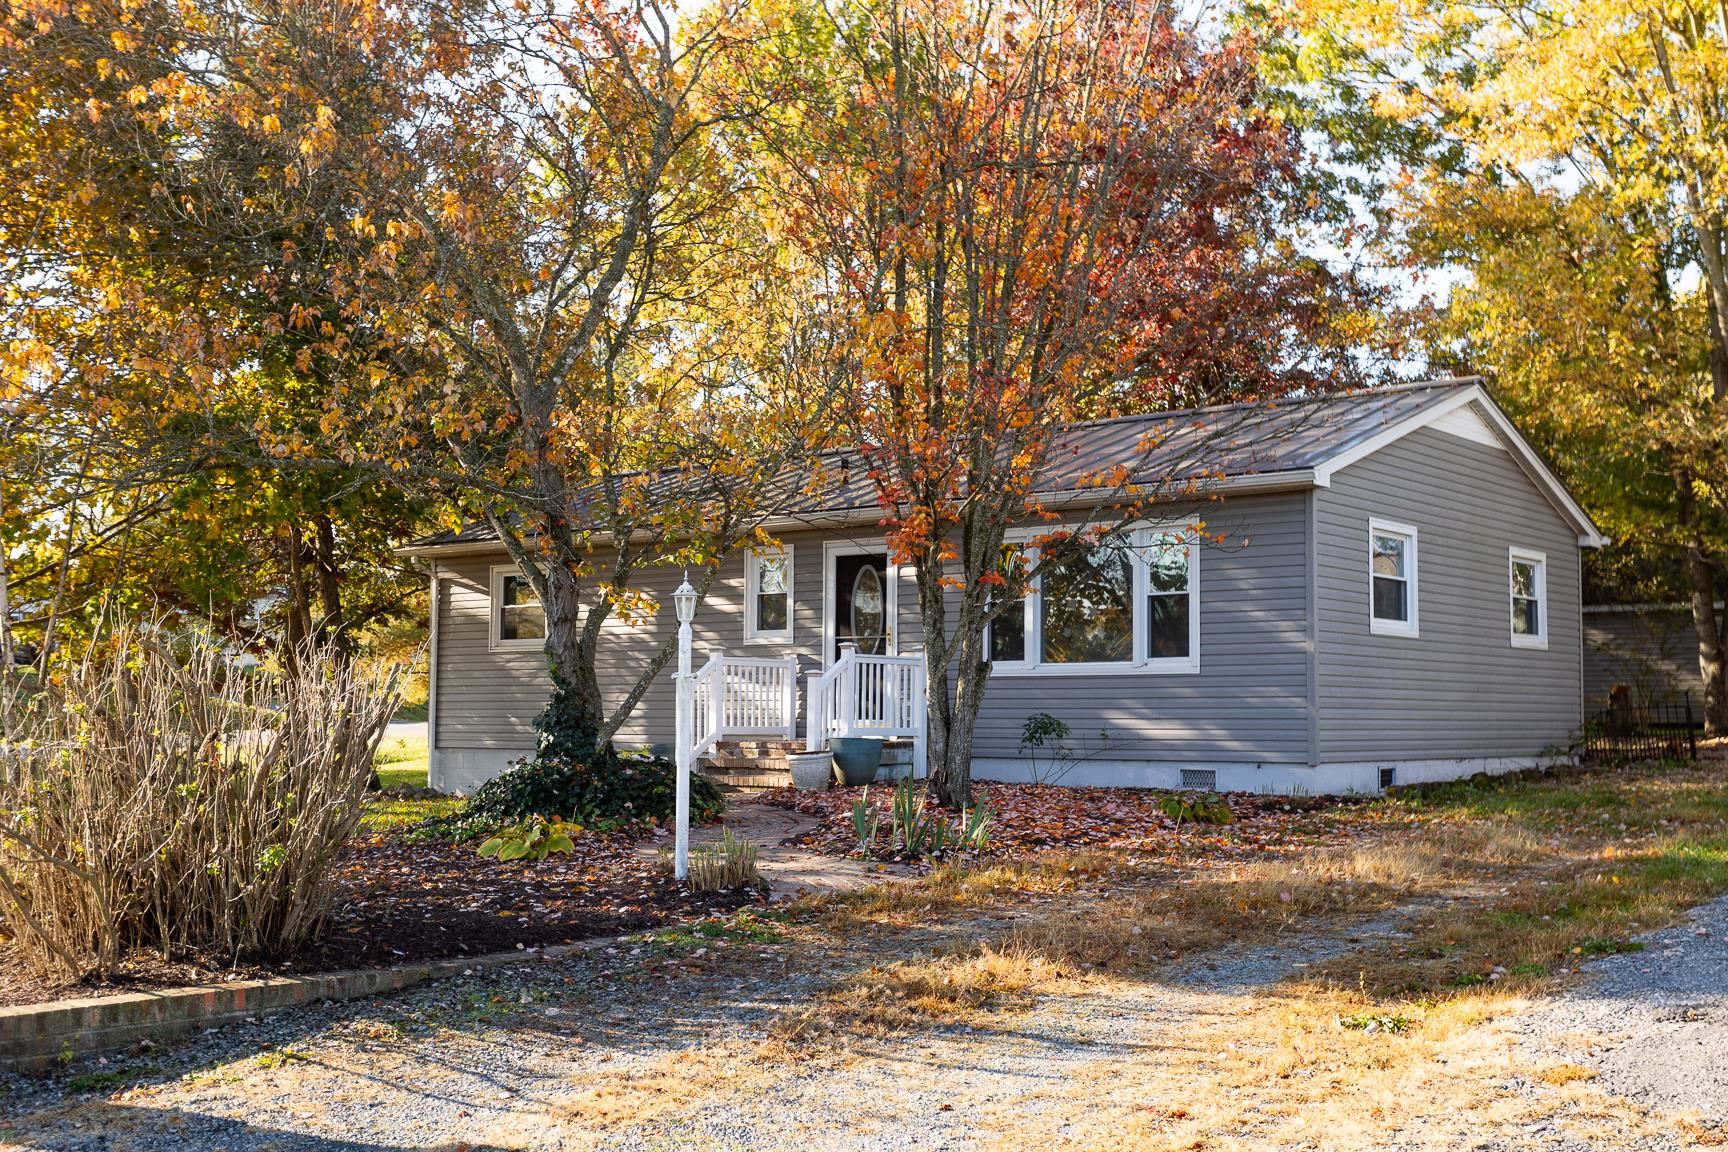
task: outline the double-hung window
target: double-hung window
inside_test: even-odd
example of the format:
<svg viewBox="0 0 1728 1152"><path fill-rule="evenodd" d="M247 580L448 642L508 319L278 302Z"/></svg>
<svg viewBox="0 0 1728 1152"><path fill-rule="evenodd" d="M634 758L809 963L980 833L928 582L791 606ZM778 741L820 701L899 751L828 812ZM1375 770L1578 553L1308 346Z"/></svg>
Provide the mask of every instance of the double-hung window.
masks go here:
<svg viewBox="0 0 1728 1152"><path fill-rule="evenodd" d="M1027 671L1183 673L1198 671L1198 548L1186 527L1146 527L1098 540L1072 538L1050 542L1042 555L1029 538L1022 542L1028 565L1037 569L1023 597L992 620L987 651L999 674Z"/></svg>
<svg viewBox="0 0 1728 1152"><path fill-rule="evenodd" d="M1547 648L1546 573L1546 558L1542 553L1512 547L1509 551L1511 629L1510 642L1514 647Z"/></svg>
<svg viewBox="0 0 1728 1152"><path fill-rule="evenodd" d="M1370 625L1374 634L1418 636L1417 533L1414 527L1374 519L1369 523L1369 561Z"/></svg>
<svg viewBox="0 0 1728 1152"><path fill-rule="evenodd" d="M791 643L793 636L791 595L792 589L792 548L788 546L778 549L757 549L747 552L745 602L745 641Z"/></svg>
<svg viewBox="0 0 1728 1152"><path fill-rule="evenodd" d="M494 567L491 571L491 590L490 646L494 649L538 649L543 647L546 634L545 611L530 581L514 565Z"/></svg>

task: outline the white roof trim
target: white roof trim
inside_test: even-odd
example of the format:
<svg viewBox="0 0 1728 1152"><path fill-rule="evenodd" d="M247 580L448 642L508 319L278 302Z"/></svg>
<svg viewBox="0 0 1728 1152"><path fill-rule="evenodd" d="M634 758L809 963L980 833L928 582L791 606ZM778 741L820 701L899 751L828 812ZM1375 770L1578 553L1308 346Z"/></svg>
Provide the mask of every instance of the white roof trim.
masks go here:
<svg viewBox="0 0 1728 1152"><path fill-rule="evenodd" d="M1480 384L1473 384L1367 440L1327 460L1315 468L1315 484L1328 488L1335 473L1422 428L1430 426L1467 405L1476 404L1476 410L1500 436L1521 468L1577 530L1579 546L1593 548L1606 546L1609 541L1498 407Z"/></svg>

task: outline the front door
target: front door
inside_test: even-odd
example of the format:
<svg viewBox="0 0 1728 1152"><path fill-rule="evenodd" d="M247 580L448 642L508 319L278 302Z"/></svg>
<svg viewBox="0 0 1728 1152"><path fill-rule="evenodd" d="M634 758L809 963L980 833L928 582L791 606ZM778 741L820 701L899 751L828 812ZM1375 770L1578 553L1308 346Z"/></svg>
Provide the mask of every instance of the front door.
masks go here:
<svg viewBox="0 0 1728 1152"><path fill-rule="evenodd" d="M885 655L890 653L892 644L892 618L886 553L833 555L830 588L834 610L830 662L838 660L841 644L853 643L861 654Z"/></svg>

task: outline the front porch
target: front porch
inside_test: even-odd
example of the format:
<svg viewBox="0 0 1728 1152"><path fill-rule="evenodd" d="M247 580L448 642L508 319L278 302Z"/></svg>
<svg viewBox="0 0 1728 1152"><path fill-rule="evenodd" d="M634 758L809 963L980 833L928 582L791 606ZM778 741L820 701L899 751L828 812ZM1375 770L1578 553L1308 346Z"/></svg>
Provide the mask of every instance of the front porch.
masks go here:
<svg viewBox="0 0 1728 1152"><path fill-rule="evenodd" d="M784 759L789 753L826 750L833 738L856 737L876 738L885 741L884 769L888 775L924 775L927 726L924 654L878 655L861 653L855 644L843 643L832 667L800 676L799 657L744 657L715 651L691 677L692 717L690 761L722 785L743 788L776 787L791 783Z"/></svg>

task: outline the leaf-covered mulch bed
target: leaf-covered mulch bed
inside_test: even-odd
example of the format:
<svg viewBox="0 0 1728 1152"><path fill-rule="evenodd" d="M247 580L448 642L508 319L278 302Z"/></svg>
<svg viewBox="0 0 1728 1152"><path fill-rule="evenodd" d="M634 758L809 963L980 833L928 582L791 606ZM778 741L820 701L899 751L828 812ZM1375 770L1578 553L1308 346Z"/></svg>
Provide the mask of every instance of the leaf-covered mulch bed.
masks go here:
<svg viewBox="0 0 1728 1152"><path fill-rule="evenodd" d="M1150 789L1064 786L991 782L974 785L975 800L986 801L994 813L989 826L989 852L1013 856L1054 849L1069 850L1104 848L1159 854L1202 849L1245 854L1332 842L1340 836L1338 817L1357 800L1325 797L1280 797L1238 793L1225 796L1233 817L1229 825L1185 823L1180 827L1160 809L1160 802L1174 793ZM763 795L764 802L822 818L820 826L797 842L814 851L840 856L859 854L852 819L853 802L866 793L880 818L881 832L874 856L892 855L887 841L894 785L879 784L866 788L834 788L806 793L783 787Z"/></svg>
<svg viewBox="0 0 1728 1152"><path fill-rule="evenodd" d="M190 958L167 963L153 953L135 953L110 982L64 984L41 980L0 953L0 1007L74 996L99 996L231 979L393 965L410 961L453 958L572 942L735 909L761 900L754 891L686 894L653 857L634 851L645 842L628 835L586 834L578 838L575 853L504 866L478 856L473 844L410 843L394 832L358 837L339 864L331 919L320 939L282 963L233 966L215 958Z"/></svg>

